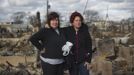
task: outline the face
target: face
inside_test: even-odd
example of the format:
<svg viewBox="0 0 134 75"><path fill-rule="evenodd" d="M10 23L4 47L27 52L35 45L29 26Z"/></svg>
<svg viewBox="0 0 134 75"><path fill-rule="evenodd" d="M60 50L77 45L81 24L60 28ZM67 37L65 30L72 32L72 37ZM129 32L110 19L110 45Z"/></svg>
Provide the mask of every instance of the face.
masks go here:
<svg viewBox="0 0 134 75"><path fill-rule="evenodd" d="M58 23L58 18L56 18L51 20L50 21L50 26L54 29L56 29L58 27L59 21Z"/></svg>
<svg viewBox="0 0 134 75"><path fill-rule="evenodd" d="M72 24L75 28L80 28L81 26L81 18L78 16L77 15L74 19L74 20Z"/></svg>

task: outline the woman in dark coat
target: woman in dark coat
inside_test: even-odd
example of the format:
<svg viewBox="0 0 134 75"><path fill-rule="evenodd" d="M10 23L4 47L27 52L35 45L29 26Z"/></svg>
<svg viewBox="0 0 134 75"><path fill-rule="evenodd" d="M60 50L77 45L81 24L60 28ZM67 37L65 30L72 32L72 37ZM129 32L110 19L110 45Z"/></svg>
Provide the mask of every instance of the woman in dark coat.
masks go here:
<svg viewBox="0 0 134 75"><path fill-rule="evenodd" d="M81 14L77 12L75 12L71 14L70 19L71 26L66 28L64 28L66 39L73 44L73 45L68 56L66 58L69 70L70 75L89 75L89 66L91 66L90 63L91 63L92 53L92 44L91 40L92 41L89 33L88 28L84 23L83 25L83 18Z"/></svg>
<svg viewBox="0 0 134 75"><path fill-rule="evenodd" d="M50 28L43 28L33 35L31 36L30 40L33 45L39 50L41 51L42 50L45 48L45 52L44 53L40 55L41 63L43 71L43 75L63 75L63 65L64 59L62 58L64 58L62 54L63 54L62 50L62 46L65 45L66 41L66 40L60 28L59 27L60 23L59 19L59 15L55 12L51 12L48 16L48 21L47 21Z"/></svg>

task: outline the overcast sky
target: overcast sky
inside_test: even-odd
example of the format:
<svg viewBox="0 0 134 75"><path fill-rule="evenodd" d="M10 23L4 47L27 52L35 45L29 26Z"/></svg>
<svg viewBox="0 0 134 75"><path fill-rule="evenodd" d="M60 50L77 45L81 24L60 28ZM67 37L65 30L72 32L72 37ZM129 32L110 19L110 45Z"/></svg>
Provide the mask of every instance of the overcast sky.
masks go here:
<svg viewBox="0 0 134 75"><path fill-rule="evenodd" d="M89 10L87 9L98 11L100 16L105 18L105 16L107 12L107 8L109 8L108 12L109 14L109 19L114 20L120 20L124 18L125 19L131 16L134 11L134 0L88 0L88 2L86 10ZM18 12L23 12L23 11L27 13L30 12L28 13L34 14L38 11L42 12L41 13L41 16L44 16L46 13L46 0L0 0L0 21L8 21L11 19L9 18L13 13ZM52 11L56 11L61 13L61 15L67 18L70 14L71 13L74 11L79 11L77 12L83 13L86 3L87 0L49 0L49 3L51 6L50 10Z"/></svg>

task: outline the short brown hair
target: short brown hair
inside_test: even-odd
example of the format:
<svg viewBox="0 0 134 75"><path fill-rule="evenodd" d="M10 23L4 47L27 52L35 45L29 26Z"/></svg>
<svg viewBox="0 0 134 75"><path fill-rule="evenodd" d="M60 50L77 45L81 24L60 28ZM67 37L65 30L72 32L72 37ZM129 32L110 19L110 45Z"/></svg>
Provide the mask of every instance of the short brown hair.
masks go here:
<svg viewBox="0 0 134 75"><path fill-rule="evenodd" d="M83 22L83 16L78 12L76 11L72 13L70 17L70 23L74 23L73 22L76 16L80 17L82 24Z"/></svg>
<svg viewBox="0 0 134 75"><path fill-rule="evenodd" d="M47 22L50 27L50 22L52 19L56 19L57 17L58 21L59 26L60 25L59 14L56 12L50 12L48 15Z"/></svg>

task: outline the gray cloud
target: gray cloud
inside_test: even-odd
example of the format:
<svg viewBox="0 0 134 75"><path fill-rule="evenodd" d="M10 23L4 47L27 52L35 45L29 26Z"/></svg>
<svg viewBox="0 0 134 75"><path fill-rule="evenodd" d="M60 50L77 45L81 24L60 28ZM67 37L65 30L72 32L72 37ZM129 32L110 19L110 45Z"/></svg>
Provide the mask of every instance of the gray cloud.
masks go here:
<svg viewBox="0 0 134 75"><path fill-rule="evenodd" d="M102 1L115 3L120 3L126 1L124 0L99 0Z"/></svg>
<svg viewBox="0 0 134 75"><path fill-rule="evenodd" d="M71 4L78 3L82 0L50 0L50 2L54 2L60 4Z"/></svg>
<svg viewBox="0 0 134 75"><path fill-rule="evenodd" d="M124 0L127 2L134 2L134 0Z"/></svg>
<svg viewBox="0 0 134 75"><path fill-rule="evenodd" d="M104 16L106 11L107 11L107 7L109 7L110 12L108 13L114 13L112 14L113 19L114 17L113 15L116 15L116 17L114 18L119 17L118 18L123 16L127 16L132 12L134 12L134 0L89 0L88 3L86 10L94 10L98 11L101 15L99 16ZM42 15L45 15L46 7L46 0L20 0L22 1L18 0L0 0L0 17L1 15L0 19L5 19L8 14L11 14L18 11L30 12L34 14L38 11L40 11ZM69 15L70 15L71 12L76 11L74 10L81 12L79 13L83 13L85 6L87 0L49 0L50 2L51 7L50 11L57 11L61 13L61 15L65 16L65 17ZM123 14L119 12L121 12L122 10ZM120 14L120 16L117 15L116 14ZM115 12L116 10L116 13Z"/></svg>

